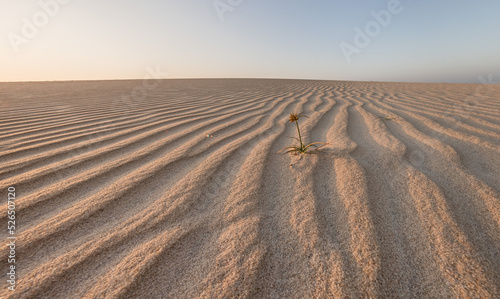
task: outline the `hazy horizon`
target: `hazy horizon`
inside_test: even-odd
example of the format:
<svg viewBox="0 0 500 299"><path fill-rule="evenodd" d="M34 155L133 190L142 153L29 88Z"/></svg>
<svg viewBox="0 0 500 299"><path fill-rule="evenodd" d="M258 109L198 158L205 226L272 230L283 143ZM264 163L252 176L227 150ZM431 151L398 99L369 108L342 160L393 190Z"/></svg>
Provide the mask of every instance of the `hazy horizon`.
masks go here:
<svg viewBox="0 0 500 299"><path fill-rule="evenodd" d="M217 77L209 78L205 77L199 78L194 77L192 78L173 78L151 79L146 79L151 81L166 80L288 80L311 81L327 81L350 82L356 82L395 83L408 83L443 84L500 84L500 82L491 82L478 80L477 82L435 82L413 81L393 81L371 80L348 80L326 79L314 79L292 78L238 78L234 77L230 78L215 78ZM135 78L122 78L118 79L79 79L57 80L44 80L12 81L0 81L0 83L32 83L71 82L90 82L94 81L98 82L105 81L142 81L145 79Z"/></svg>
<svg viewBox="0 0 500 299"><path fill-rule="evenodd" d="M391 0L367 2L358 0L345 3L318 1L314 5L297 0L268 2L264 1L228 0L142 2L135 0L98 2L94 0L32 0L0 4L1 35L0 82L129 80L149 78L153 72L166 79L245 78L403 82L474 83L496 83L500 77L500 40L498 36L500 3L490 0L479 3L446 0L436 3L431 1Z"/></svg>

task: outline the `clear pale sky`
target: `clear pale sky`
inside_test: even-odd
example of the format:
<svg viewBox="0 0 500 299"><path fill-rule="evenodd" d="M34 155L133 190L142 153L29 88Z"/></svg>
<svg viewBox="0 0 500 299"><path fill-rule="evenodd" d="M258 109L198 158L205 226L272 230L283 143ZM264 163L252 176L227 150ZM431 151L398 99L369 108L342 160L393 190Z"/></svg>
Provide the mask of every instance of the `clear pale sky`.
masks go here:
<svg viewBox="0 0 500 299"><path fill-rule="evenodd" d="M147 68L160 69L164 78L284 78L340 80L480 83L477 76L487 77L492 74L495 81L500 81L500 0L467 1L463 0L401 0L390 13L388 6L397 4L396 0L319 0L315 1L293 0L88 0L62 0L22 1L0 0L0 81L80 80L144 78L148 75ZM372 36L369 43L355 43L356 27L366 34L367 23ZM378 13L385 9L390 15L390 20L383 14L385 24L376 26L372 11ZM357 48L359 52L351 54L349 63L341 47L342 42ZM50 17L39 3L49 3ZM213 5L219 1L219 12Z"/></svg>

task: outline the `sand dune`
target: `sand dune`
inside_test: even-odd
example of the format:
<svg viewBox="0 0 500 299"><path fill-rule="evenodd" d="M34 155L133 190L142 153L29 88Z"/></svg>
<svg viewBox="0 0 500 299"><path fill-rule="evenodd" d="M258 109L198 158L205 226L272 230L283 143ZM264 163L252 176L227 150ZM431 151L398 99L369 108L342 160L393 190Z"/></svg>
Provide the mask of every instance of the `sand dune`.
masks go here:
<svg viewBox="0 0 500 299"><path fill-rule="evenodd" d="M2 192L1 224L7 225L7 187L16 186L16 245L17 267L16 292L9 291L3 278L0 298L500 298L500 85L391 83L289 80L213 80L168 80L152 82L138 94L143 81L56 82L50 83L0 83L0 185ZM323 141L332 144L319 154L301 158L275 153L294 142L296 128L286 120L291 111L309 116L299 121L305 142ZM1 273L8 273L8 246L1 247ZM3 228L2 239L9 237Z"/></svg>

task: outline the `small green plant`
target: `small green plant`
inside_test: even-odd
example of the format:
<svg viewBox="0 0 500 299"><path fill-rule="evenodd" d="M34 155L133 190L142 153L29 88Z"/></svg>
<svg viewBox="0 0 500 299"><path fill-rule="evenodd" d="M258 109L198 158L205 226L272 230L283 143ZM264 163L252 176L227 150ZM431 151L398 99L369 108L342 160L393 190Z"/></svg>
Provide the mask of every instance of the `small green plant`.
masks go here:
<svg viewBox="0 0 500 299"><path fill-rule="evenodd" d="M328 143L322 142L316 142L306 145L302 142L298 121L300 117L307 117L307 116L295 114L296 113L291 113L289 117L289 119L290 123L291 123L295 122L296 124L297 129L299 138L293 138L299 141L300 145L295 145L287 147L284 148L277 152L278 153L279 153L287 149L289 150L283 153L294 153L295 155L300 154L316 154L319 149L327 145L328 145ZM310 149L311 147L315 148L311 150ZM320 147L319 144L323 144Z"/></svg>

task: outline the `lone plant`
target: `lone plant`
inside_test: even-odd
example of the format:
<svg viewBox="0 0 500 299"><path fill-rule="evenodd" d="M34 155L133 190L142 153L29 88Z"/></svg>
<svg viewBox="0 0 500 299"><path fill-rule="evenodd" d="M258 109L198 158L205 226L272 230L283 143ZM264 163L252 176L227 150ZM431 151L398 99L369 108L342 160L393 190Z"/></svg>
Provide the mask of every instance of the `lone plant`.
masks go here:
<svg viewBox="0 0 500 299"><path fill-rule="evenodd" d="M322 142L316 142L306 145L302 142L298 121L300 117L307 117L307 116L295 114L296 113L291 113L289 117L290 124L291 123L295 122L297 127L298 135L299 138L293 138L299 141L300 145L295 145L287 147L284 148L277 152L278 153L282 152L282 151L287 149L289 150L284 153L288 153L293 152L295 155L300 154L316 154L319 149L327 145L328 145L328 143ZM309 149L310 147L314 147L314 149L310 150ZM323 144L320 147L319 144ZM317 151L315 152L312 151Z"/></svg>

